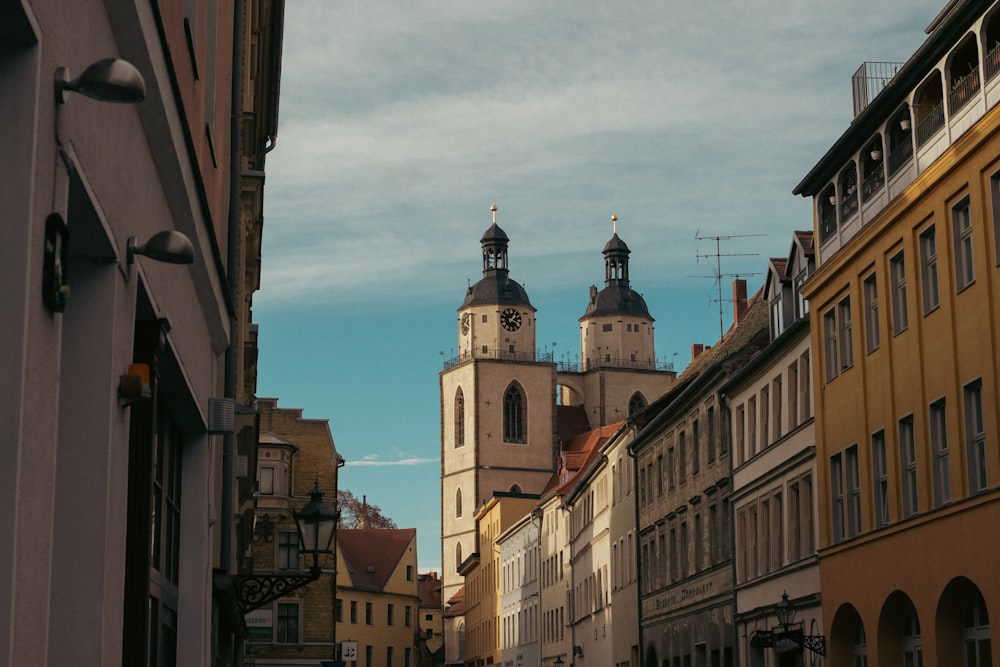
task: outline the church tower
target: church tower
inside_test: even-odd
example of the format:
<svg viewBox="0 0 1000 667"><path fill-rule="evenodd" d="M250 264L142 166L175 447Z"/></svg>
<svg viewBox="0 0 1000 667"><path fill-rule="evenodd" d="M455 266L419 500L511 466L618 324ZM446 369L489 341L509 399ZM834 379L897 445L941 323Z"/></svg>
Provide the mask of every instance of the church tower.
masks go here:
<svg viewBox="0 0 1000 667"><path fill-rule="evenodd" d="M586 406L590 427L594 428L621 421L642 408L662 393L675 377L671 367L657 363L655 355L653 319L642 296L631 287L629 276L629 248L617 233L617 216L612 214L613 236L604 247L605 287L600 291L592 284L587 309L580 319L582 369L577 382L571 382L569 377L560 377L561 403L567 405L581 400ZM569 388L576 385L583 396L573 397Z"/></svg>
<svg viewBox="0 0 1000 667"><path fill-rule="evenodd" d="M481 238L483 277L468 288L456 321L459 355L447 363L439 378L442 434L442 539L443 599L448 600L464 583L456 571L459 564L477 550L474 511L496 491L536 494L541 492L553 472L556 453L554 436L556 376L555 363L536 360L536 340L535 311L524 288L509 276L508 236L496 223L497 207L493 205L493 222Z"/></svg>

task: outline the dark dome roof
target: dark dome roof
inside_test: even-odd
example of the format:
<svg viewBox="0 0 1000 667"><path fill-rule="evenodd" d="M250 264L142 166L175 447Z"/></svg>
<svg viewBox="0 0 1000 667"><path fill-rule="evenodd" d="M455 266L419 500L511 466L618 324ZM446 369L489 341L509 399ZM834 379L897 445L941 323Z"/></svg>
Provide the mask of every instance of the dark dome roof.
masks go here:
<svg viewBox="0 0 1000 667"><path fill-rule="evenodd" d="M607 253L611 251L621 251L630 252L628 247L624 241L615 233L605 246L602 252Z"/></svg>
<svg viewBox="0 0 1000 667"><path fill-rule="evenodd" d="M613 283L597 293L593 293L596 289L592 290L591 300L584 315L581 319L597 316L619 314L641 316L653 320L649 313L647 306L642 296L626 285L613 280Z"/></svg>
<svg viewBox="0 0 1000 667"><path fill-rule="evenodd" d="M498 241L508 242L509 238L503 230L494 222L486 231L481 239L481 243L488 243Z"/></svg>
<svg viewBox="0 0 1000 667"><path fill-rule="evenodd" d="M489 271L482 279L468 288L466 296L461 308L477 305L491 304L524 305L532 308L525 289L517 282L509 278L507 271L503 270Z"/></svg>

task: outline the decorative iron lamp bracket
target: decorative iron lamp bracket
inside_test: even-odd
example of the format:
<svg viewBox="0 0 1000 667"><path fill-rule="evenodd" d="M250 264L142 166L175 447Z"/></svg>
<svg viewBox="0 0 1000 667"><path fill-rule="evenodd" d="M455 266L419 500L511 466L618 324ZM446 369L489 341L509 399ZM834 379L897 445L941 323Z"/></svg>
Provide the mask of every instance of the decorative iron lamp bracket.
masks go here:
<svg viewBox="0 0 1000 667"><path fill-rule="evenodd" d="M262 607L318 579L323 571L319 568L313 568L307 574L297 575L238 575L234 577L241 611L244 615Z"/></svg>

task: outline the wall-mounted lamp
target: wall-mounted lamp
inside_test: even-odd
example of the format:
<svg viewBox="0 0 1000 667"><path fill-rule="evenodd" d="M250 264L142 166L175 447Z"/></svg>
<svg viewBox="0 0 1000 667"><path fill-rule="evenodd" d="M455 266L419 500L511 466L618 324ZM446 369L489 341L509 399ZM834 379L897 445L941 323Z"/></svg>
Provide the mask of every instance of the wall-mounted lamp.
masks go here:
<svg viewBox="0 0 1000 667"><path fill-rule="evenodd" d="M573 653L574 657L583 657L584 653L583 652L583 647L580 645L574 645L573 648Z"/></svg>
<svg viewBox="0 0 1000 667"><path fill-rule="evenodd" d="M76 92L96 100L117 103L139 103L145 98L145 85L143 77L135 67L125 60L114 58L106 58L98 61L87 67L79 77L70 80L69 70L65 67L58 67L55 72L54 90L56 105L65 103L65 91Z"/></svg>
<svg viewBox="0 0 1000 667"><path fill-rule="evenodd" d="M908 131L910 128L911 123L909 118L904 118L900 120L900 126L903 131Z"/></svg>
<svg viewBox="0 0 1000 667"><path fill-rule="evenodd" d="M878 162L882 157L882 151L879 149L873 149L870 153L872 160Z"/></svg>
<svg viewBox="0 0 1000 667"><path fill-rule="evenodd" d="M150 369L148 364L134 363L129 365L127 373L120 377L118 392L119 399L123 405L130 405L141 399L151 399Z"/></svg>
<svg viewBox="0 0 1000 667"><path fill-rule="evenodd" d="M143 255L156 261L174 264L191 264L194 260L194 253L192 243L185 234L172 230L160 231L152 237L144 245L137 245L135 237L128 237L126 251L127 263L130 267L135 262L135 255Z"/></svg>
<svg viewBox="0 0 1000 667"><path fill-rule="evenodd" d="M821 635L808 635L804 634L801 627L795 623L795 607L788 597L787 592L783 592L781 599L774 607L774 612L779 626L771 630L759 630L754 633L757 641L760 646L773 648L776 654L780 655L797 653L801 654L805 649L825 657L825 637Z"/></svg>
<svg viewBox="0 0 1000 667"><path fill-rule="evenodd" d="M555 667L561 667L564 665L564 661L562 657L563 656L557 656L554 661L554 663Z"/></svg>
<svg viewBox="0 0 1000 667"><path fill-rule="evenodd" d="M828 200L831 205L836 205L836 196L834 195L830 195L832 196L829 196Z"/></svg>

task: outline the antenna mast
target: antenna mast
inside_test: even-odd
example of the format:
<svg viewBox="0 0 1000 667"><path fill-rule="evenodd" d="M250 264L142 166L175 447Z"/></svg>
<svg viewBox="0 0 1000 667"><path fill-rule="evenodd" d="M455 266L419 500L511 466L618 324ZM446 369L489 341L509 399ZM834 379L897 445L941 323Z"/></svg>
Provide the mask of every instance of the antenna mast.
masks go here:
<svg viewBox="0 0 1000 667"><path fill-rule="evenodd" d="M694 237L699 241L707 240L715 242L715 253L696 253L696 261L709 258L714 258L716 263L715 274L710 276L690 276L692 277L711 278L715 280L718 293L720 342L724 334L723 326L723 316L722 277L733 277L737 278L741 276L758 275L758 273L728 274L721 274L721 260L723 256L729 257L744 256L757 256L759 253L721 253L721 242L741 238L767 236L763 234L733 235L707 236L702 236L699 230Z"/></svg>

